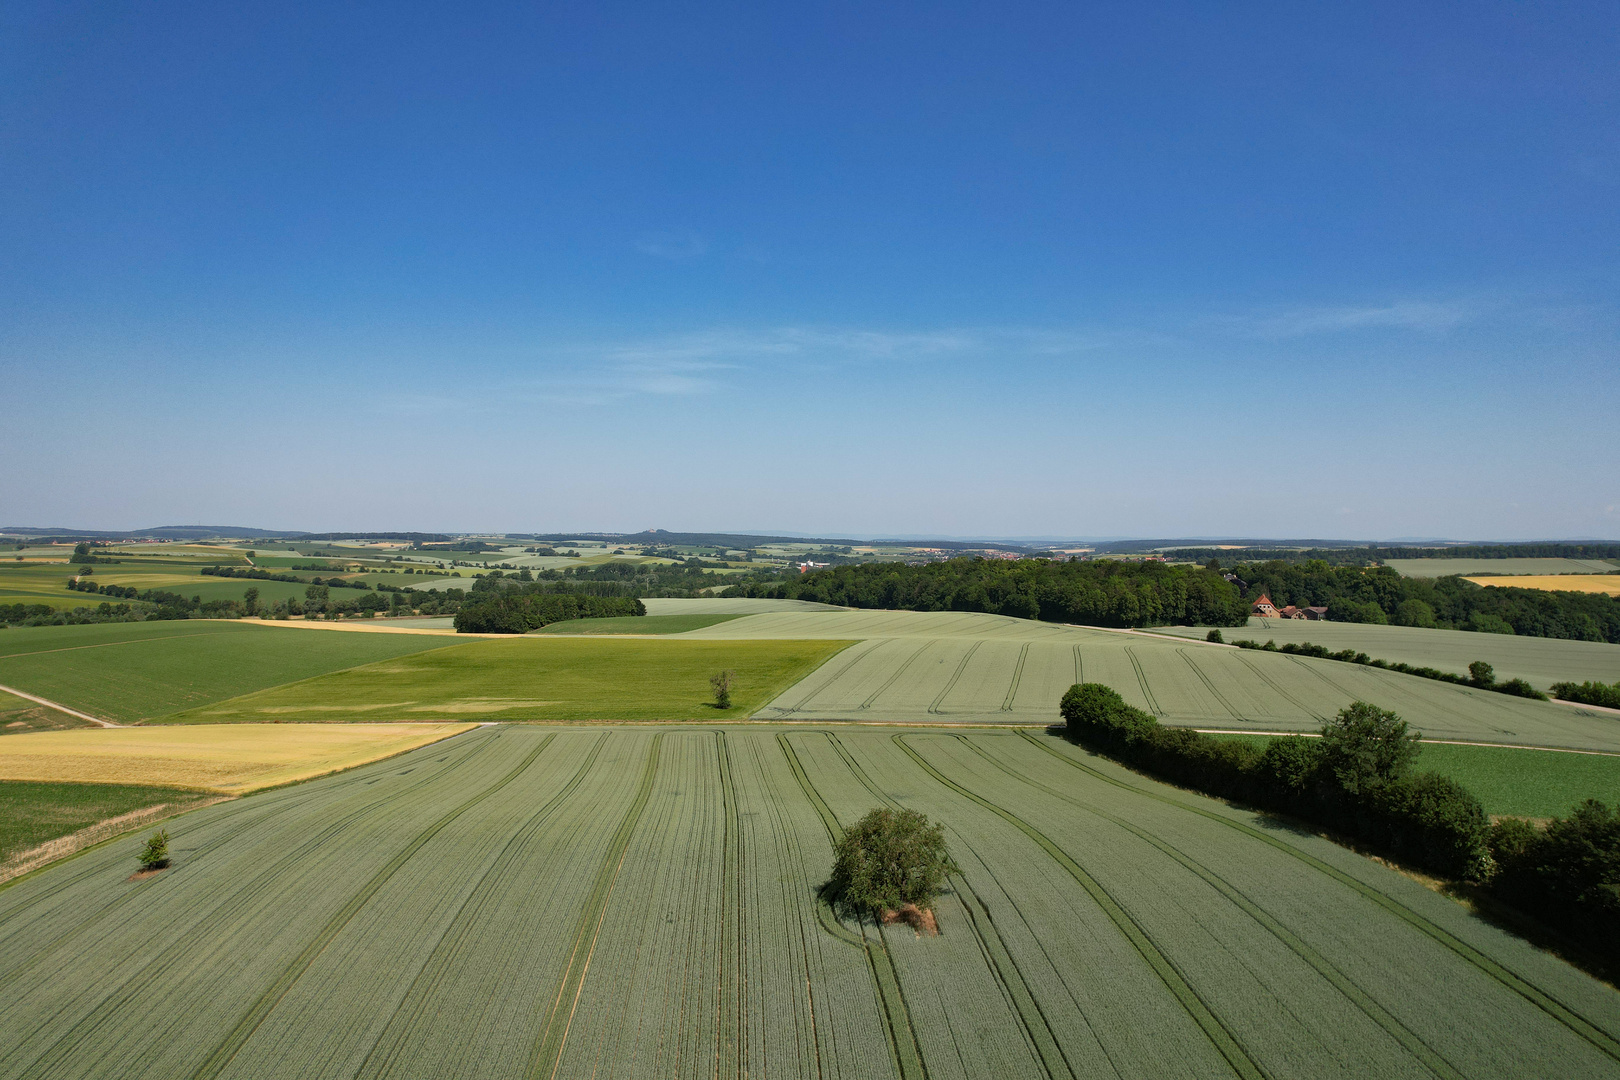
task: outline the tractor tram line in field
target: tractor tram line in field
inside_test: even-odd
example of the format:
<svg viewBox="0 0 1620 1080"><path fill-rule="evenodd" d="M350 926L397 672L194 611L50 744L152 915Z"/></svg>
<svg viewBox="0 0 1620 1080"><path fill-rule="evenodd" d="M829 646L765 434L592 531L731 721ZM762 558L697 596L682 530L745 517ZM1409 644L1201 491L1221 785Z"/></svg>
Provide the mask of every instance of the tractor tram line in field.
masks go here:
<svg viewBox="0 0 1620 1080"><path fill-rule="evenodd" d="M1123 829L1162 852L1205 881L1310 966L1442 1080L1463 1080L1461 1074L1339 969L1214 871L1171 844L1125 819L1019 773L974 741L958 735L961 744L1010 777Z"/></svg>
<svg viewBox="0 0 1620 1080"><path fill-rule="evenodd" d="M1180 799L1110 776L1042 742L1040 738L1024 730L1016 734L1043 752L1097 780L1221 824L1265 844L1356 892L1445 948L1494 981L1525 1000L1616 1063L1620 1063L1620 1040L1571 1006L1486 955L1410 907L1381 890L1312 855L1250 825Z"/></svg>
<svg viewBox="0 0 1620 1080"><path fill-rule="evenodd" d="M221 1043L191 1074L191 1080L212 1080L221 1073L244 1044L333 938L347 926L356 914L400 868L457 818L492 796L521 776L557 738L553 732L544 738L507 773L443 815L416 836L368 880L323 927L240 1019Z"/></svg>
<svg viewBox="0 0 1620 1080"><path fill-rule="evenodd" d="M205 828L211 831L225 825L224 831L192 848L178 846L187 839L186 828L196 819L183 814L174 822L180 831L172 850L192 862L225 847L242 835L298 807L304 795L297 784L240 798L218 808ZM25 895L25 899L8 909L0 902L0 920L10 921L26 910L48 902L104 875L106 871L91 860L74 858L57 865L56 876L60 877L27 896L21 889L14 893L0 892L0 900ZM34 950L40 957L81 930L106 919L114 910L142 896L140 889L124 890L93 912L84 915L76 926ZM358 771L324 778L334 795L357 785L371 785L379 779ZM0 974L0 993L25 972L16 969ZM471 753L476 749L476 740L464 740L454 752ZM19 878L0 887L9 890L25 879ZM430 744L422 750L445 749L442 744ZM436 763L442 763L451 755L447 754ZM84 855L96 849L92 848L78 854ZM378 765L387 768L386 759ZM76 867L71 874L65 867Z"/></svg>
<svg viewBox="0 0 1620 1080"><path fill-rule="evenodd" d="M817 896L817 910L822 928L835 937L863 951L870 967L874 993L885 1019L890 1052L896 1075L903 1080L926 1080L927 1073L915 1030L887 944L880 934L875 942L866 935L864 926L859 934L846 929L824 897ZM776 738L804 795L818 811L831 844L842 834L843 825L811 780L786 733L779 733Z"/></svg>
<svg viewBox="0 0 1620 1080"><path fill-rule="evenodd" d="M1238 1076L1244 1080L1263 1080L1267 1075L1237 1038L1141 925L1108 891L1045 834L1017 815L950 779L935 768L905 741L905 736L895 735L894 743L938 783L998 816L1029 837L1075 879L1109 917L1200 1028Z"/></svg>
<svg viewBox="0 0 1620 1080"><path fill-rule="evenodd" d="M223 929L249 912L255 903L268 902L274 886L288 873L364 820L387 810L398 810L398 804L374 797L327 824L248 877L242 885L171 936L164 953L135 962L135 969L72 1020L64 1015L70 1010L47 1013L21 1042L26 1045L55 1021L67 1023L67 1029L49 1040L16 1074L20 1077L72 1076L78 1069L64 1063L76 1047L114 1022L118 1012L139 998L183 960L186 941L217 941ZM427 786L485 755L499 739L494 732L481 739L456 760L427 778ZM427 787L420 779L404 789L419 802ZM0 1059L0 1068L7 1068L11 1055Z"/></svg>
<svg viewBox="0 0 1620 1080"><path fill-rule="evenodd" d="M607 910L608 901L619 875L630 840L651 795L665 732L653 735L636 795L612 839L598 869L595 881L577 923L567 965L537 1036L526 1074L531 1079L553 1077L557 1069Z"/></svg>
<svg viewBox="0 0 1620 1080"><path fill-rule="evenodd" d="M1085 1076L1233 1076L1263 1080L1362 1075L1441 1078L1613 1076L1620 1063L1620 1005L1612 991L1376 865L1315 838L1272 835L1254 815L1151 781L1006 721L980 729L802 725L492 726L348 772L198 810L176 819L175 867L129 883L127 853L104 846L0 889L0 1075L35 1080L95 1075L232 1080L366 1080L423 1075L547 1079L641 1076L1061 1080ZM924 811L944 825L961 868L935 906L941 935L921 937L904 924L841 920L817 889L843 827L874 805ZM952 697L995 705L1045 691L1051 668L1092 671L1072 642L885 639L891 656L833 694L844 706L903 697L949 712ZM1141 654L1096 650L1099 666L1211 708L1245 709L1250 689L1232 689L1226 665L1144 644Z"/></svg>
<svg viewBox="0 0 1620 1080"><path fill-rule="evenodd" d="M989 907L965 877L959 874L950 876L952 886L971 900L960 897L963 912L974 935L985 963L998 982L1003 996L1022 1029L1033 1058L1049 1080L1060 1080L1065 1076L1073 1078L1075 1074L1016 960L995 926ZM854 776L873 796L892 809L902 809L901 805L875 783L838 737L833 732L822 732ZM982 926L973 907L976 903L986 919ZM972 851L965 837L960 839L964 847Z"/></svg>
<svg viewBox="0 0 1620 1080"><path fill-rule="evenodd" d="M387 1075L396 1061L400 1040L388 1037L392 1031L408 1029L420 1022L451 961L459 952L467 936L479 928L491 899L520 855L543 826L550 823L564 803L570 799L591 772L612 732L602 732L594 741L577 771L512 834L482 873L432 947L361 1062L356 1076Z"/></svg>

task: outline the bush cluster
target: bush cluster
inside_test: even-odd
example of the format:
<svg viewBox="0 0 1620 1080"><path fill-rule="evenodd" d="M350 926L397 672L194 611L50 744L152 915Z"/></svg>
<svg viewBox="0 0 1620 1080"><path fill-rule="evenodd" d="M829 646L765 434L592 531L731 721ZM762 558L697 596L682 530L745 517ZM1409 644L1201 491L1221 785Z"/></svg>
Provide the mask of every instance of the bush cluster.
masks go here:
<svg viewBox="0 0 1620 1080"><path fill-rule="evenodd" d="M1373 843L1427 869L1449 877L1477 877L1489 870L1487 817L1477 799L1449 778L1432 773L1408 775L1417 739L1397 716L1364 702L1354 703L1323 727L1320 740L1296 736L1275 739L1263 750L1245 741L1216 738L1190 729L1165 727L1151 715L1128 705L1111 687L1090 683L1075 685L1063 698L1061 709L1068 737L1189 787L1305 818L1319 825Z"/></svg>
<svg viewBox="0 0 1620 1080"><path fill-rule="evenodd" d="M1490 891L1500 899L1569 934L1612 962L1620 960L1620 811L1590 798L1581 803L1567 818L1553 820L1544 830L1522 820L1506 818L1492 826L1491 847L1497 870L1490 882Z"/></svg>
<svg viewBox="0 0 1620 1080"><path fill-rule="evenodd" d="M1252 640L1239 640L1231 643L1240 648L1284 653L1358 664L1535 700L1546 700L1546 696L1520 677L1497 683L1490 664L1480 661L1471 663L1469 676L1463 676L1433 668L1371 658L1364 652L1352 649L1333 651L1310 642L1286 643L1279 647L1272 639L1262 645Z"/></svg>
<svg viewBox="0 0 1620 1080"><path fill-rule="evenodd" d="M1559 699L1596 706L1620 709L1620 681L1611 686L1597 681L1589 681L1584 683L1562 682L1555 684L1552 688L1553 695Z"/></svg>

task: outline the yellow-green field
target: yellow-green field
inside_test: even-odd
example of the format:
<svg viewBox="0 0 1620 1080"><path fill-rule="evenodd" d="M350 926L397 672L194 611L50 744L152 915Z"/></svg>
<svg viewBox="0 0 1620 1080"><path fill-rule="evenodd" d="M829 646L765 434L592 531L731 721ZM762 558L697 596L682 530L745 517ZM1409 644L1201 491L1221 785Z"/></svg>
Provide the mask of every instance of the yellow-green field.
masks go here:
<svg viewBox="0 0 1620 1080"><path fill-rule="evenodd" d="M479 641L391 659L257 692L168 717L166 723L297 721L428 720L448 717L487 720L695 720L745 716L787 689L849 643L845 641L711 641L524 636L516 639ZM713 708L709 677L723 670L734 670L733 707L727 714Z"/></svg>
<svg viewBox="0 0 1620 1080"><path fill-rule="evenodd" d="M1610 595L1620 595L1620 574L1563 574L1557 575L1474 576L1464 579L1483 586L1497 586L1556 591L1603 593Z"/></svg>
<svg viewBox="0 0 1620 1080"><path fill-rule="evenodd" d="M0 781L61 781L159 786L239 794L354 767L444 739L475 726L467 723L385 724L242 724L199 726L102 729L31 733L0 740Z"/></svg>

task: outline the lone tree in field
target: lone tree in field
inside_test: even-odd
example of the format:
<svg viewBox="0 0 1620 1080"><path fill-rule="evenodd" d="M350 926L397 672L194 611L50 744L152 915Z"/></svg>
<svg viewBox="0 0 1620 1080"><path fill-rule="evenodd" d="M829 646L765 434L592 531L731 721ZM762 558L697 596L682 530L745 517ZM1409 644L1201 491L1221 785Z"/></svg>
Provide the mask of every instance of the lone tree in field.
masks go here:
<svg viewBox="0 0 1620 1080"><path fill-rule="evenodd" d="M732 687L735 680L735 675L733 671L727 669L711 677L710 682L714 697L715 707L721 710L729 710L732 705Z"/></svg>
<svg viewBox="0 0 1620 1080"><path fill-rule="evenodd" d="M160 830L149 837L144 848L138 857L143 870L159 870L169 866L168 842L169 838L166 830Z"/></svg>
<svg viewBox="0 0 1620 1080"><path fill-rule="evenodd" d="M932 824L918 811L876 808L846 831L835 847L835 865L823 892L829 900L848 912L871 915L889 922L901 917L916 927L921 922L932 925L931 907L944 886L946 875L959 870L947 851L941 824Z"/></svg>

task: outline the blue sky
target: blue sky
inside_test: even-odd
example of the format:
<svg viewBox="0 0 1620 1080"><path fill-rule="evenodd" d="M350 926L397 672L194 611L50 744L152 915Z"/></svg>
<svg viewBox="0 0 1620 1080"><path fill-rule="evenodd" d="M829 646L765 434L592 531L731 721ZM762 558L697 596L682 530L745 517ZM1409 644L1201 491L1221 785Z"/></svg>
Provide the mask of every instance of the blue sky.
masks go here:
<svg viewBox="0 0 1620 1080"><path fill-rule="evenodd" d="M1611 4L262 5L15 2L0 8L0 381L8 406L0 523L116 528L197 522L311 529L736 529L851 535L1620 537L1620 9Z"/></svg>

